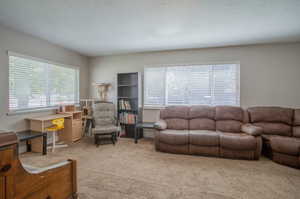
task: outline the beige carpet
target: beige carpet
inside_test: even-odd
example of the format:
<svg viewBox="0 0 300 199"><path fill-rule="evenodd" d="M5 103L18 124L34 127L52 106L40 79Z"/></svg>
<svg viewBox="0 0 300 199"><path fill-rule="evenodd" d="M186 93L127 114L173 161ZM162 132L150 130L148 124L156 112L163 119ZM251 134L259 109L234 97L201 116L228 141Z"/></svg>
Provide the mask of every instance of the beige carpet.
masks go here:
<svg viewBox="0 0 300 199"><path fill-rule="evenodd" d="M102 145L98 148L94 147L92 138L85 138L85 139L67 148L59 149L54 153L49 153L46 157L39 154L28 153L21 156L21 160L25 163L37 166L45 166L58 161L70 158L78 160L78 185L80 199L151 199L199 199L244 198L255 199L259 198L266 199L286 199L291 198L296 199L300 199L300 171L295 169L283 166L275 163L263 157L258 161L249 161L182 155L177 155L158 152L155 151L151 140L141 140L138 144L134 144L132 139L121 139L115 146L111 145Z"/></svg>

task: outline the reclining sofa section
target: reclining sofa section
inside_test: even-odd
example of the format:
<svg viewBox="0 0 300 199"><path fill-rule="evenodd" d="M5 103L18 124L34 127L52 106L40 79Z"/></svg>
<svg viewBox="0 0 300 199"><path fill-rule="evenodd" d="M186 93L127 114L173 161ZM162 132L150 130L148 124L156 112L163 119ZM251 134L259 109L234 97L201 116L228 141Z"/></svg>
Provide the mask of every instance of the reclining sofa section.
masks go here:
<svg viewBox="0 0 300 199"><path fill-rule="evenodd" d="M155 137L155 149L164 152L185 154L189 154L220 157L238 159L258 160L260 156L262 147L262 142L261 135L263 131L261 127L257 127L248 123L248 114L241 107L223 106L218 106L214 107L206 106L170 106L160 111L160 120L154 125L157 130Z"/></svg>
<svg viewBox="0 0 300 199"><path fill-rule="evenodd" d="M254 107L248 108L249 118L251 123L256 126L263 128L263 153L274 161L278 163L297 168L300 168L300 109L294 109L278 107Z"/></svg>

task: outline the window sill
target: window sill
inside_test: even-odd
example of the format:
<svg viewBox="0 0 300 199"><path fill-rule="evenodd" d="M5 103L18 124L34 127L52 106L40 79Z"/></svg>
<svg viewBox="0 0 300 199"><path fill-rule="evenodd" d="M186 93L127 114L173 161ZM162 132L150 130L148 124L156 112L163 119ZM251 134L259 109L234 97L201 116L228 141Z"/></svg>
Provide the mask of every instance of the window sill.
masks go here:
<svg viewBox="0 0 300 199"><path fill-rule="evenodd" d="M143 109L146 110L160 110L165 108L165 106L143 106Z"/></svg>
<svg viewBox="0 0 300 199"><path fill-rule="evenodd" d="M44 112L53 111L59 108L57 107L49 107L47 108L30 109L26 110L14 111L9 112L5 115L10 116L20 115L32 113Z"/></svg>

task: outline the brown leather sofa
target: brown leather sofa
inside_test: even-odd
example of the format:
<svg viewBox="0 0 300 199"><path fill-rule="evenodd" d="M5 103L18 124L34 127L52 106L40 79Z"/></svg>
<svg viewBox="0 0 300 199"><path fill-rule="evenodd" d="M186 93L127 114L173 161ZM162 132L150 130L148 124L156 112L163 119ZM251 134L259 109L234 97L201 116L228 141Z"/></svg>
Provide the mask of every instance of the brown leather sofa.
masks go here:
<svg viewBox="0 0 300 199"><path fill-rule="evenodd" d="M263 129L263 153L269 157L275 162L297 168L300 168L300 109L294 109L278 107L253 107L248 109L250 123Z"/></svg>
<svg viewBox="0 0 300 199"><path fill-rule="evenodd" d="M242 108L229 106L218 106L214 107L206 106L170 106L160 111L160 120L155 124L155 128L158 130L155 135L155 147L158 151L173 153L188 154L212 156L228 158L256 160L260 157L262 145L262 142L260 134L262 133L262 128L247 124L248 119L247 114Z"/></svg>

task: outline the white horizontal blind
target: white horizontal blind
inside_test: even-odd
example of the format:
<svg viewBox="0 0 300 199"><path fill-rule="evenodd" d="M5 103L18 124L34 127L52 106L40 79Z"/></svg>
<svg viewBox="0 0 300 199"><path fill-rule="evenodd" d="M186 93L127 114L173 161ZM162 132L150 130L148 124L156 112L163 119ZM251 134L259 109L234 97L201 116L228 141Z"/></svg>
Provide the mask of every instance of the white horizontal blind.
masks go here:
<svg viewBox="0 0 300 199"><path fill-rule="evenodd" d="M159 67L161 68L148 68L145 70L144 81L144 85L148 85L144 87L144 104L154 105L158 106L164 104L165 96L165 84L166 72L164 67Z"/></svg>
<svg viewBox="0 0 300 199"><path fill-rule="evenodd" d="M58 64L51 64L38 60L13 55L9 55L9 111L15 111L49 107L56 106L62 104L71 104L79 102L79 70L76 68L63 67Z"/></svg>
<svg viewBox="0 0 300 199"><path fill-rule="evenodd" d="M144 86L144 105L153 106L182 105L240 105L239 78L239 64L219 64L217 65L198 65L178 66L174 66L150 68L145 68L144 75L145 79Z"/></svg>

